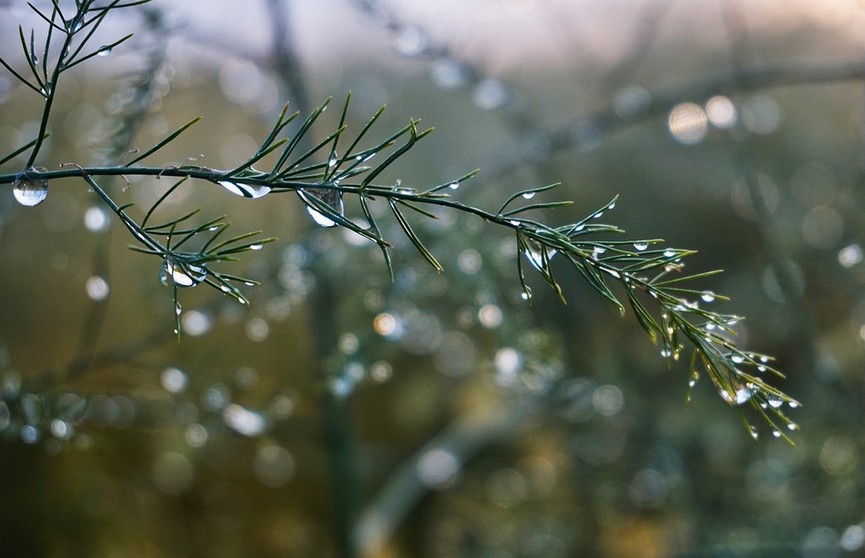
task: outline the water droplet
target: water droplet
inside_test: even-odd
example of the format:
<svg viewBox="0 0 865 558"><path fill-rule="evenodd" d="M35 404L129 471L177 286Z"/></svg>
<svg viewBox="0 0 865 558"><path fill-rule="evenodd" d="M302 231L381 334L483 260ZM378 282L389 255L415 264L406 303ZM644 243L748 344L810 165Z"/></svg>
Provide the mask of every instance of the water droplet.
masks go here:
<svg viewBox="0 0 865 558"><path fill-rule="evenodd" d="M21 440L28 444L33 444L40 440L40 434L39 430L35 427L31 425L26 425L21 428L20 433Z"/></svg>
<svg viewBox="0 0 865 558"><path fill-rule="evenodd" d="M745 359L742 355L737 354L733 354L730 358L733 363L739 364L743 363Z"/></svg>
<svg viewBox="0 0 865 558"><path fill-rule="evenodd" d="M452 484L459 472L461 467L460 461L456 455L445 449L439 448L431 448L424 453L418 460L416 464L416 472L418 479L423 485L432 489L442 489Z"/></svg>
<svg viewBox="0 0 865 558"><path fill-rule="evenodd" d="M169 258L165 258L160 274L160 280L162 284L167 286L173 284L179 287L193 287L201 283L207 276L207 268L193 264L176 263Z"/></svg>
<svg viewBox="0 0 865 558"><path fill-rule="evenodd" d="M861 246L857 244L851 244L841 249L838 253L837 258L839 263L844 267L848 268L860 263L863 259L863 250Z"/></svg>
<svg viewBox="0 0 865 558"><path fill-rule="evenodd" d="M269 444L259 448L256 453L253 465L255 475L262 484L272 488L278 488L287 484L294 476L296 469L296 464L293 456L289 451L282 447L275 444Z"/></svg>
<svg viewBox="0 0 865 558"><path fill-rule="evenodd" d="M800 404L796 401L789 401L789 403L788 403L791 409L793 409L798 408Z"/></svg>
<svg viewBox="0 0 865 558"><path fill-rule="evenodd" d="M676 252L673 250L672 250L669 249L664 251L663 255L668 258L676 256Z"/></svg>
<svg viewBox="0 0 865 558"><path fill-rule="evenodd" d="M783 405L783 401L780 397L774 396L770 396L768 397L767 398L767 402L772 408L776 408L776 409L782 406Z"/></svg>
<svg viewBox="0 0 865 558"><path fill-rule="evenodd" d="M647 249L648 247L648 243L644 242L637 242L633 244L635 250L639 251L643 251Z"/></svg>
<svg viewBox="0 0 865 558"><path fill-rule="evenodd" d="M110 225L110 218L108 213L100 207L94 206L86 209L84 216L84 224L88 231L93 232L102 232L108 229Z"/></svg>
<svg viewBox="0 0 865 558"><path fill-rule="evenodd" d="M217 183L231 193L245 198L256 199L264 196L271 192L271 187L264 185L251 184L234 182L228 180L221 181Z"/></svg>
<svg viewBox="0 0 865 558"><path fill-rule="evenodd" d="M508 101L509 93L505 86L498 80L487 78L478 82L472 93L472 98L475 104L482 109L487 110L492 110L500 108Z"/></svg>
<svg viewBox="0 0 865 558"><path fill-rule="evenodd" d="M231 403L224 408L223 413L223 420L227 426L244 436L251 437L261 434L267 426L266 420L261 414L247 409L235 403Z"/></svg>
<svg viewBox="0 0 865 558"><path fill-rule="evenodd" d="M797 423L791 422L787 424L787 428L792 431L795 431L799 429L799 427Z"/></svg>
<svg viewBox="0 0 865 558"><path fill-rule="evenodd" d="M781 437L781 432L777 430L773 430L772 433L774 437L779 438Z"/></svg>
<svg viewBox="0 0 865 558"><path fill-rule="evenodd" d="M344 205L341 191L334 189L310 189L309 193L315 196L340 215L344 215ZM317 209L308 201L304 199L306 203L306 210L316 224L322 227L329 228L337 226L337 222Z"/></svg>
<svg viewBox="0 0 865 558"><path fill-rule="evenodd" d="M431 77L434 83L439 87L443 89L454 89L463 85L467 80L470 74L469 70L462 64L452 59L444 58L440 58L433 63L431 70Z"/></svg>
<svg viewBox="0 0 865 558"><path fill-rule="evenodd" d="M532 293L531 289L527 286L526 286L520 295L523 300L528 300L532 297Z"/></svg>
<svg viewBox="0 0 865 558"><path fill-rule="evenodd" d="M679 142L686 145L693 145L701 142L706 136L708 129L708 118L705 112L701 106L694 103L686 102L675 106L668 117L668 125L671 135Z"/></svg>
<svg viewBox="0 0 865 558"><path fill-rule="evenodd" d="M760 365L758 366L757 367L757 371L760 372L765 372L766 370L766 366Z"/></svg>
<svg viewBox="0 0 865 558"><path fill-rule="evenodd" d="M533 198L535 196L536 192L527 192L523 194L522 193L522 197L527 200L529 200Z"/></svg>
<svg viewBox="0 0 865 558"><path fill-rule="evenodd" d="M667 346L665 346L660 352L661 356L664 358L668 358L672 356L672 350Z"/></svg>
<svg viewBox="0 0 865 558"><path fill-rule="evenodd" d="M263 249L263 244L253 244L249 246L249 249L255 251L259 251Z"/></svg>
<svg viewBox="0 0 865 558"><path fill-rule="evenodd" d="M556 254L556 250L543 246L535 240L529 238L525 238L526 248L524 252L525 256L534 267L539 270L544 270L545 256L547 265Z"/></svg>
<svg viewBox="0 0 865 558"><path fill-rule="evenodd" d="M329 160L328 163L328 167L331 168L335 167L337 164L339 160L337 156L335 156Z"/></svg>
<svg viewBox="0 0 865 558"><path fill-rule="evenodd" d="M459 188L460 184L459 182L454 182L448 185L449 189L453 190L457 190Z"/></svg>
<svg viewBox="0 0 865 558"><path fill-rule="evenodd" d="M193 337L201 336L208 332L212 326L212 320L208 314L198 310L191 310L184 313L182 317L182 328L185 333Z"/></svg>
<svg viewBox="0 0 865 558"><path fill-rule="evenodd" d="M714 292L706 290L702 292L700 296L703 301L709 303L709 302L713 302L716 298L716 296Z"/></svg>
<svg viewBox="0 0 865 558"><path fill-rule="evenodd" d="M424 52L428 47L428 41L424 33L418 28L411 26L406 26L397 30L393 38L393 47L401 54L405 56L416 56Z"/></svg>
<svg viewBox="0 0 865 558"><path fill-rule="evenodd" d="M97 51L96 55L102 57L104 57L110 55L113 49L109 46L103 46Z"/></svg>
<svg viewBox="0 0 865 558"><path fill-rule="evenodd" d="M717 327L715 323L711 322L707 322L704 327L708 331L713 331Z"/></svg>
<svg viewBox="0 0 865 558"><path fill-rule="evenodd" d="M62 439L67 439L73 434L73 429L71 425L67 422L63 420L59 419L53 419L50 424L50 430L52 434L55 438Z"/></svg>
<svg viewBox="0 0 865 558"><path fill-rule="evenodd" d="M22 205L30 207L35 206L44 201L47 196L48 190L48 179L30 178L26 171L17 175L13 183L13 194L17 202Z"/></svg>
<svg viewBox="0 0 865 558"><path fill-rule="evenodd" d="M746 385L736 387L734 393L729 392L727 389L721 389L720 394L724 400L731 404L741 405L749 401L754 391Z"/></svg>
<svg viewBox="0 0 865 558"><path fill-rule="evenodd" d="M97 276L90 276L86 282L86 290L88 297L95 301L100 301L105 299L109 294L110 288L107 282L104 278Z"/></svg>
<svg viewBox="0 0 865 558"><path fill-rule="evenodd" d="M756 440L759 438L759 434L755 426L750 426L749 429L751 437Z"/></svg>

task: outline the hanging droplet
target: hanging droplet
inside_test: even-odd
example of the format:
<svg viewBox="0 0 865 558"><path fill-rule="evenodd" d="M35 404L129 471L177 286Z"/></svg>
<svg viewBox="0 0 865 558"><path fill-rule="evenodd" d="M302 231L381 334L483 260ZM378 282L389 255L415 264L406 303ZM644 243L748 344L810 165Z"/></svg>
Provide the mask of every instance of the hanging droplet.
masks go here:
<svg viewBox="0 0 865 558"><path fill-rule="evenodd" d="M177 264L167 257L164 261L160 274L160 280L162 284L168 286L173 284L179 287L193 287L205 280L208 271L205 267L192 264Z"/></svg>
<svg viewBox="0 0 865 558"><path fill-rule="evenodd" d="M257 244L253 244L249 246L249 249L255 251L259 251L263 249L263 244L259 244L261 243Z"/></svg>
<svg viewBox="0 0 865 558"><path fill-rule="evenodd" d="M449 189L453 190L457 190L459 188L460 184L460 183L456 181L450 184L449 185Z"/></svg>
<svg viewBox="0 0 865 558"><path fill-rule="evenodd" d="M751 426L749 427L750 435L751 435L753 439L757 440L759 436L759 434L755 426Z"/></svg>
<svg viewBox="0 0 865 558"><path fill-rule="evenodd" d="M745 360L743 356L738 354L734 354L730 357L732 362L736 364L740 364L744 362L744 360Z"/></svg>
<svg viewBox="0 0 865 558"><path fill-rule="evenodd" d="M340 215L344 215L344 203L342 197L342 192L336 189L309 189L308 192L315 196L329 207L336 213ZM316 224L322 227L329 228L337 226L337 222L317 209L313 204L305 199L306 205L306 210ZM301 191L301 196L305 198L304 193L306 192Z"/></svg>
<svg viewBox="0 0 865 558"><path fill-rule="evenodd" d="M749 401L753 393L752 389L746 385L736 387L734 392L731 392L726 389L721 389L720 394L724 400L731 404L741 405Z"/></svg>
<svg viewBox="0 0 865 558"><path fill-rule="evenodd" d="M47 196L48 190L48 183L47 179L37 178L31 178L26 171L17 175L13 183L13 194L17 202L25 206L32 207L37 205L44 201Z"/></svg>
<svg viewBox="0 0 865 558"><path fill-rule="evenodd" d="M535 268L539 270L544 270L545 262L548 264L556 254L556 250L542 246L541 244L534 240L526 237L526 249L524 253L526 257Z"/></svg>
<svg viewBox="0 0 865 558"><path fill-rule="evenodd" d="M527 200L528 200L532 199L535 195L537 193L533 192L527 192L523 194L522 193L522 197Z"/></svg>
<svg viewBox="0 0 865 558"><path fill-rule="evenodd" d="M774 396L771 396L767 397L767 402L771 407L776 409L782 406L783 405L783 401L780 397Z"/></svg>
<svg viewBox="0 0 865 558"><path fill-rule="evenodd" d="M523 300L530 300L532 296L532 292L530 288L531 287L525 286L523 290L520 295Z"/></svg>
<svg viewBox="0 0 865 558"><path fill-rule="evenodd" d="M647 249L648 247L648 243L646 242L637 242L633 244L635 250L639 251L643 251Z"/></svg>
<svg viewBox="0 0 865 558"><path fill-rule="evenodd" d="M223 180L218 182L218 184L233 194L243 197L253 199L261 198L271 192L270 186L253 184L232 182L228 180Z"/></svg>
<svg viewBox="0 0 865 558"><path fill-rule="evenodd" d="M96 52L96 56L104 57L110 55L112 51L112 47L108 46L103 46Z"/></svg>
<svg viewBox="0 0 865 558"><path fill-rule="evenodd" d="M702 292L700 296L703 301L709 303L709 302L713 302L716 298L716 296L714 292L706 290Z"/></svg>
<svg viewBox="0 0 865 558"><path fill-rule="evenodd" d="M793 409L798 408L800 404L796 401L791 401L788 403L791 409Z"/></svg>

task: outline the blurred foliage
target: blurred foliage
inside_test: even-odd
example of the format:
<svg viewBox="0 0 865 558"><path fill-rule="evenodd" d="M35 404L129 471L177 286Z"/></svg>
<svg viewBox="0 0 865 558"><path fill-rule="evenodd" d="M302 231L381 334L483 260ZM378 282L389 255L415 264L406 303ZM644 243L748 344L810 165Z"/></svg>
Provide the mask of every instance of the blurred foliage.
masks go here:
<svg viewBox="0 0 865 558"><path fill-rule="evenodd" d="M441 183L487 161L479 177L455 194L476 205L494 206L526 184L560 181L574 205L548 214L570 224L619 194L614 220L636 236L657 235L698 252L688 269L725 268L710 287L733 301L713 303L749 319L736 325L738 341L778 356L785 390L806 404L796 412L796 449L765 434L755 443L704 381L689 394L687 362L665 363L641 330L567 273L556 274L570 298L566 307L533 276L534 304L526 308L513 268L516 241L473 217L447 213L416 227L446 271L434 273L405 236L393 234L395 279L391 282L377 246L350 234L312 226L300 203L281 196L241 203L216 185L199 183L178 202L230 214L234 223L281 239L244 259L244 275L263 283L249 292L249 308L198 289L184 294L183 341L177 344L170 329L174 306L148 260L129 256L126 237L78 182L59 182L39 208L20 208L6 191L0 198L0 251L4 259L0 356L3 395L21 413L56 417L39 434L2 413L0 540L10 556L323 556L347 554L349 528L372 556L841 556L861 553L865 539L863 508L863 268L861 83L841 81L762 88L755 82L732 83L708 97L679 98L670 109L652 114L650 101L685 84L735 73L727 58L733 44L793 71L803 58L794 44L826 45L826 60L808 59L809 68L831 68L838 38L815 24L777 37L765 33L719 45L658 31L663 18L642 20L629 64L523 67L499 78L446 50L375 2L356 2L352 16L370 17L380 36L392 35L397 52L378 52L374 62L355 57L336 75L308 68L307 93L314 99L350 89L359 106L391 105L381 120L395 130L416 115L438 130L385 174L390 182L411 175L415 187ZM80 163L113 156L98 151L142 100L131 145L150 146L191 116L202 115L207 126L170 145L169 159L231 169L266 135L281 97L299 94L288 77L267 73L274 61L244 59L239 51L212 67L158 57L165 36L182 36L149 11L147 24L132 40L155 64L147 97L130 58L118 58L117 79L94 73L69 74L48 143L52 160ZM4 92L1 106L4 152L33 136L33 102L20 87ZM130 180L129 191L140 205L152 204L172 182ZM567 141L551 131L573 121ZM639 37L657 32L650 49Z"/></svg>

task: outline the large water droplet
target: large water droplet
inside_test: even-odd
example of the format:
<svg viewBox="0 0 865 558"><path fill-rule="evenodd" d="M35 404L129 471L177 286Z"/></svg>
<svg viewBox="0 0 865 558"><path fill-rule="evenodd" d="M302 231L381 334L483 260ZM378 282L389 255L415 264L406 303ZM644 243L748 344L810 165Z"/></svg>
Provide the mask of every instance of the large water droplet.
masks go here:
<svg viewBox="0 0 865 558"><path fill-rule="evenodd" d="M743 404L748 401L751 397L753 393L752 389L746 386L743 386L736 389L735 400L736 404Z"/></svg>
<svg viewBox="0 0 865 558"><path fill-rule="evenodd" d="M556 254L556 249L547 248L543 246L535 240L526 238L526 249L524 253L526 257L529 261L536 269L540 270L544 269L545 260L544 253L546 254L546 262L548 263Z"/></svg>
<svg viewBox="0 0 865 558"><path fill-rule="evenodd" d="M17 175L13 183L13 194L16 200L22 205L30 207L35 206L44 201L47 196L48 190L48 182L46 179L34 178L29 177L26 171Z"/></svg>
<svg viewBox="0 0 865 558"><path fill-rule="evenodd" d="M344 215L344 203L342 197L342 192L336 189L309 189L309 193L315 196L340 215ZM320 226L328 228L337 226L337 222L318 210L310 202L306 202L306 210L316 224Z"/></svg>
<svg viewBox="0 0 865 558"><path fill-rule="evenodd" d="M782 406L783 405L783 401L780 397L774 396L770 396L766 398L768 403L772 408L778 408Z"/></svg>
<svg viewBox="0 0 865 558"><path fill-rule="evenodd" d="M523 194L522 193L522 197L527 200L528 200L532 199L535 195L537 193L533 192L527 192Z"/></svg>
<svg viewBox="0 0 865 558"><path fill-rule="evenodd" d="M271 192L271 187L264 185L251 184L234 182L228 180L218 181L218 184L233 194L243 197L253 199L261 198Z"/></svg>
<svg viewBox="0 0 865 558"><path fill-rule="evenodd" d="M160 280L162 284L167 286L173 284L179 287L193 287L205 280L207 273L207 269L202 266L198 266L193 264L180 264L176 263L167 257L164 261L160 274Z"/></svg>
<svg viewBox="0 0 865 558"><path fill-rule="evenodd" d="M108 46L103 46L97 51L96 55L99 56L104 57L110 55L112 51L112 47Z"/></svg>
<svg viewBox="0 0 865 558"><path fill-rule="evenodd" d="M648 247L648 243L646 242L637 242L633 244L635 250L639 251L643 251L647 249Z"/></svg>
<svg viewBox="0 0 865 558"><path fill-rule="evenodd" d="M714 292L706 290L702 292L700 296L703 301L709 303L709 302L713 302L716 298L716 296Z"/></svg>

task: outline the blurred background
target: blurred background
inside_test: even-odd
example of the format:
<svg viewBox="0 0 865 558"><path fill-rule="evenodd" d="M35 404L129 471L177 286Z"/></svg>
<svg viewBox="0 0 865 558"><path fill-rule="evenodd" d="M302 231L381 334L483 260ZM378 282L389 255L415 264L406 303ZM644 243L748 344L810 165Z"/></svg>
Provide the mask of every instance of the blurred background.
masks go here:
<svg viewBox="0 0 865 558"><path fill-rule="evenodd" d="M406 0L155 2L113 16L102 30L106 43L134 30L133 40L63 76L42 166L118 163L133 148L145 149L196 115L205 118L157 157L159 164L231 168L253 153L287 100L305 115L331 95L337 107L352 92L348 126L357 131L383 103L388 106L373 139L386 137L414 117L437 129L378 180L418 188L444 183L480 166L481 174L452 194L464 202L494 210L511 192L561 180L558 196L576 203L543 215L553 225L576 222L619 194L603 221L625 228L631 238L663 237L671 246L698 250L687 270L725 269L704 286L732 298L716 310L748 316L737 328L738 345L775 355L788 378L776 384L804 404L789 414L800 425L793 448L763 426L757 442L707 381L697 382L688 405L688 362L666 364L630 312L624 317L563 265L566 307L533 276L534 305L521 301L514 237L469 216L448 212L416 229L446 269L432 270L391 221L384 232L394 242L395 280L391 282L377 247L339 229L317 228L292 195L242 201L210 183L189 183L169 199L168 211L229 215L234 231L260 230L279 239L228 270L259 280L246 307L202 287L181 292L183 339L174 339L172 291L159 283L159 260L129 251L130 237L81 180L57 181L38 208L17 206L8 188L0 192L0 489L0 538L4 556L338 556L839 557L865 554L865 416L863 259L865 7L861 1L683 0L418 2ZM4 72L0 78L0 152L7 153L35 135L42 107L33 93ZM23 1L0 2L0 55L21 69L17 25L46 31ZM118 200L148 207L169 187L169 181L131 177L108 186ZM332 107L315 133L320 140L337 125L339 111ZM18 157L0 171L15 174L25 162Z"/></svg>

